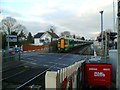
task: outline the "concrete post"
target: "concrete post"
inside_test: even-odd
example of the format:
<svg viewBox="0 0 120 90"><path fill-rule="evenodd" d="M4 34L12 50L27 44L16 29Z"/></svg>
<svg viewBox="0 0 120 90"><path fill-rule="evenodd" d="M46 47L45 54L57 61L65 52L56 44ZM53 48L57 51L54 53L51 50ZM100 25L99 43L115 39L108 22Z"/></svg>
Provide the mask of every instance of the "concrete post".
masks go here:
<svg viewBox="0 0 120 90"><path fill-rule="evenodd" d="M118 0L118 46L117 44L118 54L117 67L117 69L116 76L117 74L116 79L116 88L118 88L118 90L120 90L120 0Z"/></svg>
<svg viewBox="0 0 120 90"><path fill-rule="evenodd" d="M103 11L100 11L101 17L101 34L102 38L101 47L102 51L101 52L101 56L104 57L104 45L103 34L104 34L103 31Z"/></svg>

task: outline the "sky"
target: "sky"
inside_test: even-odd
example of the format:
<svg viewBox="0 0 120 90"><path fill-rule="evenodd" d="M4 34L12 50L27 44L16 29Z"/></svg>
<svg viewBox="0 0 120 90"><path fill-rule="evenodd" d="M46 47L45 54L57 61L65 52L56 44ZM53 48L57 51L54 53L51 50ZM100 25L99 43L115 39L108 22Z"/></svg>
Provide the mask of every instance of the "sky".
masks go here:
<svg viewBox="0 0 120 90"><path fill-rule="evenodd" d="M48 30L49 29L51 25L55 26L55 31L58 35L62 32L66 31L70 31L71 33L81 37L83 36L88 39L94 39L100 32L101 30L100 21L101 23L100 18L101 14L99 13L102 9L104 11L103 14L103 26L104 30L108 29L112 29L113 31L113 0L0 0L0 21L6 17L11 17L16 19L18 23L22 24L27 27L28 32L31 32L33 36L34 35L39 32L43 32ZM115 15L116 17L117 7L117 0L114 0L115 10Z"/></svg>

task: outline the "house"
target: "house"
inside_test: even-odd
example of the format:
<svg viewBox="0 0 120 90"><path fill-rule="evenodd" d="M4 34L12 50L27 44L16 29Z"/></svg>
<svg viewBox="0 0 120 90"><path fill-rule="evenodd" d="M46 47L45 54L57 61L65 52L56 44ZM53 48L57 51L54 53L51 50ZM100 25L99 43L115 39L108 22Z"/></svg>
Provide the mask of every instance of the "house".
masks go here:
<svg viewBox="0 0 120 90"><path fill-rule="evenodd" d="M57 40L59 37L56 33L47 31L48 32L44 32L38 33L35 35L34 36L34 45L42 45L50 42L53 41Z"/></svg>

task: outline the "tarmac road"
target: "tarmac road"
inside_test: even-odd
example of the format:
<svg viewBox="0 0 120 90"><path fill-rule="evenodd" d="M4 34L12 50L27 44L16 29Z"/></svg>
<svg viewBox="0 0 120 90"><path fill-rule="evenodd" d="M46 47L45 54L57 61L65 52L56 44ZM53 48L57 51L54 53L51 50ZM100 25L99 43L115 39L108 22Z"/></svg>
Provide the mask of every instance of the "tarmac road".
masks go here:
<svg viewBox="0 0 120 90"><path fill-rule="evenodd" d="M3 71L3 79L2 77L3 84L3 88L7 90L7 89L11 88L15 88L25 83L31 79L32 78L41 73L42 73L41 76L40 76L36 79L32 81L29 85L36 84L40 84L42 87L43 88L45 87L44 83L44 79L45 73L47 70L57 70L64 67L68 66L74 63L75 62L82 60L86 57L85 56L72 54L58 53L41 53L35 52L32 52L28 53L22 53L21 56L21 60L19 61L15 61L8 63L8 62L5 64L3 64L9 67L4 68Z"/></svg>

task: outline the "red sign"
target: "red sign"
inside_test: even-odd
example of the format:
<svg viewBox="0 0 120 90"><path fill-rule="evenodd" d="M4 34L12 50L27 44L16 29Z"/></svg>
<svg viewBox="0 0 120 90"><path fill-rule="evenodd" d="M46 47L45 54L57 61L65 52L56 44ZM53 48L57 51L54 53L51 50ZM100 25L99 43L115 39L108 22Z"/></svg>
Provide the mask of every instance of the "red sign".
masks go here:
<svg viewBox="0 0 120 90"><path fill-rule="evenodd" d="M112 65L110 64L86 64L86 80L88 85L97 86L110 86L111 78L111 73Z"/></svg>

